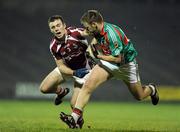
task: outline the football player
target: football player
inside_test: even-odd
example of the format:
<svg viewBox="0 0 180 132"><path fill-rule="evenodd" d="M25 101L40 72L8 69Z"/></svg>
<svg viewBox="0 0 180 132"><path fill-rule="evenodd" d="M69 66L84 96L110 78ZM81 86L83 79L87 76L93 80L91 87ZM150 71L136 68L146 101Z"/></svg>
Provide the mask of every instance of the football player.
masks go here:
<svg viewBox="0 0 180 132"><path fill-rule="evenodd" d="M81 22L85 28L89 33L89 34L94 36L93 44L95 44L93 47L97 50L95 56L99 59L99 63L94 66L89 77L84 84L78 96L75 106L71 115L68 115L62 112L59 117L71 128L76 128L83 127L78 124L79 120L82 120L83 112L84 108L87 104L93 91L101 84L105 82L111 78L119 79L123 81L127 86L132 95L138 100L142 100L150 96L152 101L152 105L157 105L159 100L158 92L156 86L151 83L147 85L142 85L140 80L138 66L136 59L137 55L137 52L133 45L132 41L130 41L124 33L121 28L113 24L105 22L102 16L98 11L94 10L89 10L81 17Z"/></svg>
<svg viewBox="0 0 180 132"><path fill-rule="evenodd" d="M79 91L86 79L89 75L89 70L90 70L92 66L92 62L87 57L86 52L88 45L88 43L84 36L86 35L86 32L81 28L71 27L67 27L62 16L58 15L54 15L49 18L48 23L49 28L53 36L52 40L50 44L50 51L52 54L56 63L57 67L47 75L40 85L40 91L45 94L53 93L57 95L55 99L55 105L59 105L62 101L62 98L68 94L70 89L66 87L62 87L61 84L65 82L69 79L72 78L74 79L74 83L73 94L71 100L71 104L72 108L73 108L77 98Z"/></svg>

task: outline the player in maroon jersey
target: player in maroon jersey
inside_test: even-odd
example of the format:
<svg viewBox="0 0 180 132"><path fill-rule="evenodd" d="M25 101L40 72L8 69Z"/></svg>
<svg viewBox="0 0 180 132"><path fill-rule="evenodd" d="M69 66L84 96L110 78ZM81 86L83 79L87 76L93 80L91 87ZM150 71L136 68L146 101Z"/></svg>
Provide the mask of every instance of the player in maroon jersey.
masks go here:
<svg viewBox="0 0 180 132"><path fill-rule="evenodd" d="M41 92L46 94L49 93L53 93L57 94L56 98L55 99L55 105L59 105L62 101L63 97L68 94L69 90L70 89L61 87L62 83L67 81L68 78L73 78L74 80L74 85L73 94L71 100L71 106L73 107L75 103L80 89L82 85L88 76L89 74L90 67L91 67L86 55L86 51L88 46L87 40L82 36L86 36L86 32L81 28L70 27L66 27L66 25L62 17L58 15L54 15L49 18L48 23L50 30L54 36L50 44L50 50L54 58L57 65L57 67L45 77L40 86L40 88Z"/></svg>

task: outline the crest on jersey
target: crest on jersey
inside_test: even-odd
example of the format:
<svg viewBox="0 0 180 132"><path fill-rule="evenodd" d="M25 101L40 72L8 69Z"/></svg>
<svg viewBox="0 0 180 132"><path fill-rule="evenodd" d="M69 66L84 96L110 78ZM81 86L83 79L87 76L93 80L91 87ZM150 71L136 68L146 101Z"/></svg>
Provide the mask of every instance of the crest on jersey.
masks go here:
<svg viewBox="0 0 180 132"><path fill-rule="evenodd" d="M114 47L117 48L118 48L118 42L116 40L114 43Z"/></svg>

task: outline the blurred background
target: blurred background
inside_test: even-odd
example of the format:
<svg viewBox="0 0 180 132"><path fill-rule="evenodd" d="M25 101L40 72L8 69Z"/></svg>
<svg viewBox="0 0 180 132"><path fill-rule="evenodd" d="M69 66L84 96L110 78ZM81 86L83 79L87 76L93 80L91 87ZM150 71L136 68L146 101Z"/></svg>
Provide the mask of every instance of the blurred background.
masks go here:
<svg viewBox="0 0 180 132"><path fill-rule="evenodd" d="M51 99L53 95L42 95L39 90L39 85L46 75L56 67L54 60L49 50L49 44L52 36L48 28L47 20L51 15L58 14L63 16L68 27L69 26L73 26L82 27L79 20L83 13L89 9L96 9L100 11L104 17L105 21L116 24L121 27L128 37L134 43L138 53L138 60L141 79L143 84L151 82L157 83L159 86L161 100L176 101L180 100L180 48L180 0L28 0L1 0L0 3L0 79L0 99ZM98 88L92 96L92 100L105 101L130 101L134 99L125 85L120 81L114 80L110 80ZM72 82L67 82L68 87L72 87Z"/></svg>

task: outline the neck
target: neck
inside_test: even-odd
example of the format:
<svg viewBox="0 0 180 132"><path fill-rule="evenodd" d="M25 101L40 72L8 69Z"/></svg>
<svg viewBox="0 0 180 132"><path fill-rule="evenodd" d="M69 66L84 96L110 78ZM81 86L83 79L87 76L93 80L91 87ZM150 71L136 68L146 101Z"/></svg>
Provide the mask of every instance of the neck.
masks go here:
<svg viewBox="0 0 180 132"><path fill-rule="evenodd" d="M97 27L100 32L102 31L104 24L104 22L103 22L99 24L98 23Z"/></svg>
<svg viewBox="0 0 180 132"><path fill-rule="evenodd" d="M67 29L65 27L65 37L67 34Z"/></svg>

